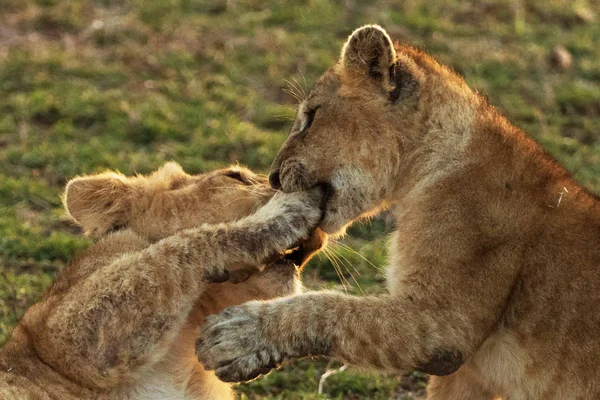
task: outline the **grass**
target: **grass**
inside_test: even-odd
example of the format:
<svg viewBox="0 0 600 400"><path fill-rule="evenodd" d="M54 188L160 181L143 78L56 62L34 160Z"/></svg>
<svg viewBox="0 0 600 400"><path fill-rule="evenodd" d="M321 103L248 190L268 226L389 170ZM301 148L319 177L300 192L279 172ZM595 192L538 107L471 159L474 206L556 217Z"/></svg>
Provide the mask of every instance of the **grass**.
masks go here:
<svg viewBox="0 0 600 400"><path fill-rule="evenodd" d="M191 174L238 162L265 173L292 122L295 99L285 94L286 79L308 85L337 58L343 40L358 25L379 22L396 38L420 46L460 73L515 123L534 137L592 191L600 191L600 26L598 2L580 0L571 2L523 0L371 2L309 0L299 2L244 0L4 0L0 10L0 343L5 341L18 318L39 296L65 264L90 242L64 218L59 197L66 181L74 175L116 168L127 174L149 172L167 160L175 159ZM401 399L424 384L422 376L395 376L349 370L328 378L322 397L317 395L318 381L328 364L322 360L307 360L293 363L263 379L238 387L243 398L286 399ZM342 262L355 266L342 274L348 282L343 288L328 258L319 257L306 271L306 283L313 288L331 287L359 294L384 292L383 273L371 265L384 266L386 222L383 218L354 227L343 246L332 248ZM549 62L553 50L558 45L564 46L574 58L571 68L562 69Z"/></svg>

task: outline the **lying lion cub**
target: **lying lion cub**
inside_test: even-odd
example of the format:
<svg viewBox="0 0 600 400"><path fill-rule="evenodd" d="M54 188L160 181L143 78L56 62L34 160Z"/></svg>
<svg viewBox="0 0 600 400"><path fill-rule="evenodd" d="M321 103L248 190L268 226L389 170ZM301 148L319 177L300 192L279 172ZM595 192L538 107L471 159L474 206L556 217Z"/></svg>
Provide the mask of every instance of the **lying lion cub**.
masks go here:
<svg viewBox="0 0 600 400"><path fill-rule="evenodd" d="M152 175L129 178L115 173L75 178L67 186L64 203L70 214L86 231L100 240L66 268L43 299L28 310L7 344L0 352L0 398L5 399L99 399L224 399L233 397L230 386L217 380L212 372L204 371L194 355L195 332L206 316L227 307L253 299L268 299L297 292L299 288L298 270L321 245L324 238L319 232L306 239L320 219L320 189L308 193L274 194L264 179L245 169L232 168L195 176L188 175L176 164L168 163ZM249 277L244 272L268 259L271 265L258 269ZM228 279L231 274L232 281L248 278L244 283L209 283Z"/></svg>

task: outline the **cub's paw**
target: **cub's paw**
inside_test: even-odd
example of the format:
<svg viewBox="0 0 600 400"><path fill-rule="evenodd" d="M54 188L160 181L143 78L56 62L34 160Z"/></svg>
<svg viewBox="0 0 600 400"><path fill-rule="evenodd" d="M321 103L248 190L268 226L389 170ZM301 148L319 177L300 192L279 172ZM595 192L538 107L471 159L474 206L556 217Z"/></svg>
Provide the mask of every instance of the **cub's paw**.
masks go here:
<svg viewBox="0 0 600 400"><path fill-rule="evenodd" d="M295 240L302 239L306 239L311 232L315 229L321 220L323 214L322 207L325 195L325 190L319 186L305 191L288 193L278 192L259 212L260 218L267 220L271 220L274 216L281 226L292 230L292 234L296 236Z"/></svg>
<svg viewBox="0 0 600 400"><path fill-rule="evenodd" d="M251 380L278 367L282 360L281 355L265 336L261 324L259 314L263 306L260 302L250 302L242 306L231 307L216 315L210 316L206 319L196 343L195 350L199 360L207 370L214 370L219 379L226 382L241 382Z"/></svg>
<svg viewBox="0 0 600 400"><path fill-rule="evenodd" d="M308 222L316 227L316 225L321 219L323 212L322 210L326 195L326 191L324 187L319 185L305 191L286 193L281 192L276 195L280 197L285 207L287 207L290 213L296 213L304 215Z"/></svg>

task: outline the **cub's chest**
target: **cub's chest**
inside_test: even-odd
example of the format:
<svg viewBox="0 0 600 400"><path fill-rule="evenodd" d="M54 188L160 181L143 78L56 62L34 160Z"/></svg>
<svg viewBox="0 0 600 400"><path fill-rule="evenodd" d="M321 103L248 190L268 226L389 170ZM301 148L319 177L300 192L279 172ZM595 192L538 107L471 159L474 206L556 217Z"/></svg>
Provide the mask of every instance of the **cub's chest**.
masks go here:
<svg viewBox="0 0 600 400"><path fill-rule="evenodd" d="M163 373L153 373L133 388L130 398L137 400L147 399L148 400L186 400L185 391L182 385L177 385L169 374Z"/></svg>
<svg viewBox="0 0 600 400"><path fill-rule="evenodd" d="M390 294L397 295L401 293L404 284L408 275L412 272L409 261L409 258L404 249L398 243L399 234L397 232L392 235L388 249L388 265L386 269L386 283Z"/></svg>

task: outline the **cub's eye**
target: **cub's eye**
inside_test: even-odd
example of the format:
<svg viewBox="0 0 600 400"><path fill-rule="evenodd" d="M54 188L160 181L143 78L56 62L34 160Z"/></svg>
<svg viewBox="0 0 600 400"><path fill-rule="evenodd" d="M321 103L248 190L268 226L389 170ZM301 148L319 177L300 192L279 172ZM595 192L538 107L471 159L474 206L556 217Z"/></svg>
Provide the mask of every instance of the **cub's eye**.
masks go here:
<svg viewBox="0 0 600 400"><path fill-rule="evenodd" d="M302 124L301 128L299 132L302 133L306 132L310 127L311 126L314 119L316 113L319 107L315 107L315 108L308 110L304 113L304 120Z"/></svg>
<svg viewBox="0 0 600 400"><path fill-rule="evenodd" d="M250 181L247 176L240 171L232 170L225 172L225 176L236 180L242 183L246 184L250 184Z"/></svg>

